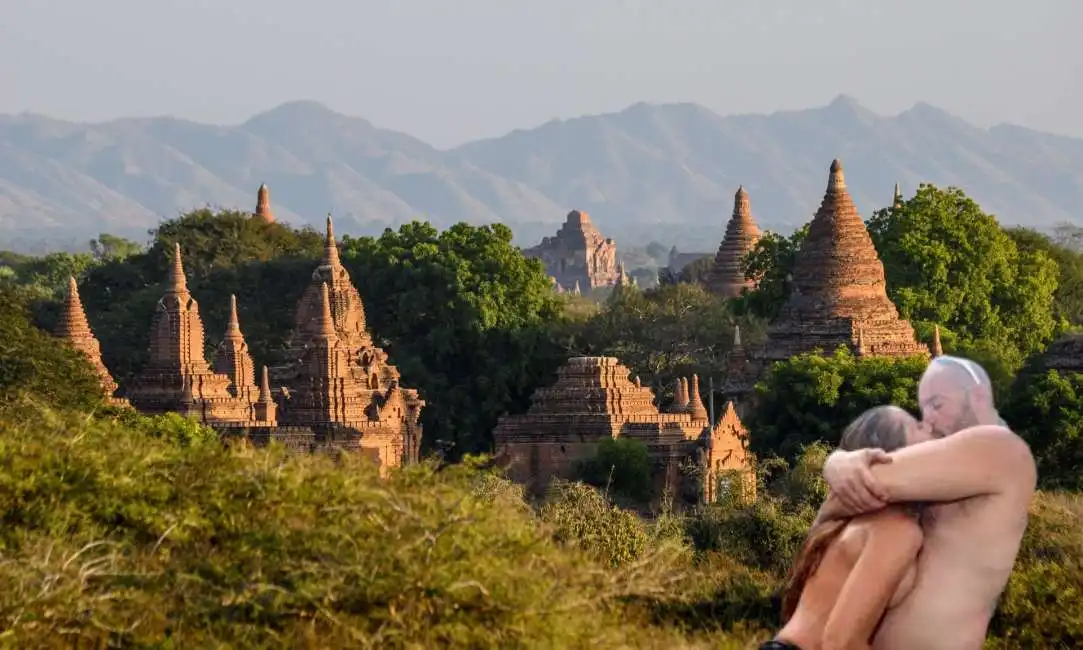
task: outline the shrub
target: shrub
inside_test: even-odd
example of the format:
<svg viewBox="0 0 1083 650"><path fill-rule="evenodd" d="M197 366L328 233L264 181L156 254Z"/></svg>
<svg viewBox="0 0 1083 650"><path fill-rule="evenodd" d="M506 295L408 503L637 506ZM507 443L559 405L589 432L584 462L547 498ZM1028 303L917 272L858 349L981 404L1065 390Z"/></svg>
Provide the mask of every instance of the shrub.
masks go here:
<svg viewBox="0 0 1083 650"><path fill-rule="evenodd" d="M582 462L577 472L584 482L597 487L604 488L614 496L626 498L639 503L644 503L650 500L653 492L652 463L648 448L642 441L623 438L603 438L599 443L594 457Z"/></svg>
<svg viewBox="0 0 1083 650"><path fill-rule="evenodd" d="M740 647L731 635L690 636L672 627L652 626L645 614L625 604L630 597L664 598L682 573L676 570L688 548L658 537L651 527L575 492L585 519L604 513L606 530L623 530L626 547L637 550L610 569L588 558L598 550L563 536L567 543L554 543L551 530L569 518L554 517L542 523L516 490L469 463L449 466L422 464L383 477L363 459L293 456L278 448L260 450L201 443L199 433L145 435L150 430L182 424L166 418L125 424L120 417L97 419L44 412L20 427L0 420L0 623L4 645L14 647L413 647L516 648Z"/></svg>

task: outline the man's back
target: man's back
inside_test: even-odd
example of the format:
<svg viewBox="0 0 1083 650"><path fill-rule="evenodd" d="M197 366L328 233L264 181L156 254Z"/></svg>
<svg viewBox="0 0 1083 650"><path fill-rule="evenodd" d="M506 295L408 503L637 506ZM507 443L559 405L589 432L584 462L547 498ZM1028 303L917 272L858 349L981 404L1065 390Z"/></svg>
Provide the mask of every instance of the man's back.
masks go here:
<svg viewBox="0 0 1083 650"><path fill-rule="evenodd" d="M914 588L903 602L888 613L877 634L874 645L875 650L981 650L989 621L1010 575L1027 523L1028 510L1034 487L1031 468L1020 468L1019 476L1007 479L1011 485L1000 491L929 506L924 528L925 534L924 544L918 560L918 577Z"/></svg>

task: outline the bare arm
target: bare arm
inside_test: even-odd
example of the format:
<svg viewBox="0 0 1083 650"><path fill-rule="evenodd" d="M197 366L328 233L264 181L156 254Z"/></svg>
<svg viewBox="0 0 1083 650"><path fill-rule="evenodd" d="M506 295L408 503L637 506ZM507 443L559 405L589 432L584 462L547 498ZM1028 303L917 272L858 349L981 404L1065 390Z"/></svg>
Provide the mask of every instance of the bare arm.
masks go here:
<svg viewBox="0 0 1083 650"><path fill-rule="evenodd" d="M822 641L822 650L863 650L869 648L869 642L901 581L914 564L922 542L921 528L914 521L899 513L885 514L869 524L864 546L842 589L825 625Z"/></svg>
<svg viewBox="0 0 1083 650"><path fill-rule="evenodd" d="M889 502L905 502L920 501L943 502L978 496L1025 490L1029 493L1034 490L1036 481L1035 463L1026 442L1002 426L985 425L970 428L940 439L904 448L891 453L892 463L874 465L871 470L876 483L882 487Z"/></svg>
<svg viewBox="0 0 1083 650"><path fill-rule="evenodd" d="M852 516L853 513L843 505L835 494L830 492L821 506L813 523L810 529L815 527L819 524L824 522Z"/></svg>

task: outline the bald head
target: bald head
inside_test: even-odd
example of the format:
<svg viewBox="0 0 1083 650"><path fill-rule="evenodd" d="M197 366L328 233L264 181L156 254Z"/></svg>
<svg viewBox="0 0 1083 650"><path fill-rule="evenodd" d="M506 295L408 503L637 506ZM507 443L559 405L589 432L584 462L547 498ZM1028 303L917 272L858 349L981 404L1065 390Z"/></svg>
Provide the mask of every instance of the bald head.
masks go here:
<svg viewBox="0 0 1083 650"><path fill-rule="evenodd" d="M986 423L999 423L1000 419L994 406L992 386L988 373L978 364L971 360L942 354L932 360L922 377L918 389L918 396L924 422L936 437L946 436L968 427Z"/></svg>

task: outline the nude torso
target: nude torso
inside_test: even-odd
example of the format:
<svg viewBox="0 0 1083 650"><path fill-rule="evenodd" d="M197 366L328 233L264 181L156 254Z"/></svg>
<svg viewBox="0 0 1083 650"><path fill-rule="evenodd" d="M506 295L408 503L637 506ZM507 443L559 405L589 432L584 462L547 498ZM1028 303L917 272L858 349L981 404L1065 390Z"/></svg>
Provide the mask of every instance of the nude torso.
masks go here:
<svg viewBox="0 0 1083 650"><path fill-rule="evenodd" d="M1030 493L1025 496L1000 495L976 497L952 503L929 506L923 527L925 535L917 566L917 578L913 588L896 608L890 609L875 637L873 648L879 650L979 650L983 645L989 621L1011 572L1026 525Z"/></svg>
<svg viewBox="0 0 1083 650"><path fill-rule="evenodd" d="M821 650L821 639L829 617L844 585L863 550L869 527L874 525L878 518L888 514L886 510L854 518L826 551L818 568L805 585L799 605L793 616L778 634L778 638L787 640L804 650ZM897 588L891 600L890 607L903 600L916 583L916 567L912 567Z"/></svg>

